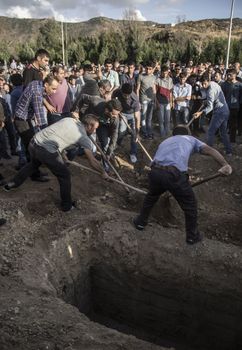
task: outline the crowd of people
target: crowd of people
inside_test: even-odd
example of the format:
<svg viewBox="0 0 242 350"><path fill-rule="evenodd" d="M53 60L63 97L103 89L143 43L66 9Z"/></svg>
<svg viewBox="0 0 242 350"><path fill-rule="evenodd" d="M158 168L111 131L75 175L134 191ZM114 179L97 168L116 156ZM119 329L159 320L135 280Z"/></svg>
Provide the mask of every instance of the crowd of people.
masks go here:
<svg viewBox="0 0 242 350"><path fill-rule="evenodd" d="M30 176L32 181L45 182L50 179L38 168L44 163L57 178L60 186L61 206L63 211L70 211L74 205L71 194L71 183L70 172L66 164L66 159L72 159L77 155L85 154L91 166L101 174L104 178L108 178L109 166L116 148L124 142L127 131L131 132L130 145L130 163L137 163L137 141L141 138L151 141L156 138L172 140L162 143L153 160L150 178L150 190L145 200L141 215L133 221L136 228L143 229L147 222L149 212L161 193L168 189L175 196L185 213L187 228L187 243L194 243L200 240L196 224L196 201L186 175L188 159L193 152L199 152L211 155L222 165L221 172L225 175L230 174L232 170L225 159L212 148L216 134L219 130L227 158L233 154L233 145L242 131L242 73L239 62L234 63L226 71L223 65L213 65L208 62L194 65L193 60L184 65L174 62L161 65L157 62L148 62L138 65L132 61L122 64L107 58L103 66L85 62L80 66L66 67L60 64L50 66L50 55L45 49L39 49L30 64L24 65L13 60L8 67L3 67L0 71L0 157L7 160L16 155L19 162L15 166L18 173L8 183L0 174L0 184L6 192L18 187ZM206 131L204 127L209 121L206 145L189 134L189 129L185 126L192 120L192 134L197 137ZM104 155L101 163L95 158L97 139ZM159 122L159 137L154 131L154 115ZM174 190L174 174L177 179L176 190ZM184 163L176 160L181 157L185 158ZM6 222L3 218L0 225ZM173 173L173 181L169 178Z"/></svg>

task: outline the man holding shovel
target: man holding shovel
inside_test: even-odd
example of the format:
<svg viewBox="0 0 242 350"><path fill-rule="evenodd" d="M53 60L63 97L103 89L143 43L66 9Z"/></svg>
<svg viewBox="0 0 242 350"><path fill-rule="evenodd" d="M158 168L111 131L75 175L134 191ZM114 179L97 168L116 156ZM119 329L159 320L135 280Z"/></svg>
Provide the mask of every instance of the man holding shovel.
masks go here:
<svg viewBox="0 0 242 350"><path fill-rule="evenodd" d="M189 128L185 125L177 125L173 131L173 136L167 139L160 144L152 162L151 171L149 174L149 190L144 200L143 206L139 215L132 221L137 229L142 231L147 224L150 213L154 205L158 200L161 194L168 190L173 195L184 212L185 216L186 236L186 243L191 244L199 242L202 238L198 230L197 223L197 203L187 172L189 159L192 153L199 153L210 156L216 160L222 167L217 171L223 175L229 175L233 172L231 167L220 153L213 148L209 146L190 135Z"/></svg>
<svg viewBox="0 0 242 350"><path fill-rule="evenodd" d="M21 185L41 164L45 164L57 178L60 186L61 208L65 212L70 210L73 208L74 204L71 197L71 177L70 172L62 156L62 152L68 148L75 145L82 147L87 158L92 168L96 170L105 179L109 178L100 163L95 158L92 153L92 143L88 136L95 132L99 124L98 119L92 115L87 115L83 123L74 118L65 118L49 126L36 134L32 139L29 145L30 161L17 173L13 179L4 186L4 191L9 191Z"/></svg>

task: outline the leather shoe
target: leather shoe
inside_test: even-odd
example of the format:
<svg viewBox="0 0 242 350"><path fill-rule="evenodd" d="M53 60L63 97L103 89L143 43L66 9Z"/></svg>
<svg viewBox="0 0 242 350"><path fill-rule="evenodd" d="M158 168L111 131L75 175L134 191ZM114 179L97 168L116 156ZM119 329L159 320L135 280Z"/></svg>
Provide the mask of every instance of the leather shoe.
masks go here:
<svg viewBox="0 0 242 350"><path fill-rule="evenodd" d="M202 241L203 237L200 233L196 236L194 237L187 238L186 241L187 244L192 245L197 243L201 241Z"/></svg>

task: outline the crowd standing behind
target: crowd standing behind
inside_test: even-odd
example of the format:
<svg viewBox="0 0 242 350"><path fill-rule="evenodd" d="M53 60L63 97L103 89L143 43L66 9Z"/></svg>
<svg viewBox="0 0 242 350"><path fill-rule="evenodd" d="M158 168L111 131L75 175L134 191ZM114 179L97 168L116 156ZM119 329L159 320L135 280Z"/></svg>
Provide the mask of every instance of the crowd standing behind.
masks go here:
<svg viewBox="0 0 242 350"><path fill-rule="evenodd" d="M195 65L191 59L187 64L171 62L161 65L157 62L146 62L138 65L130 59L123 65L106 57L104 65L85 62L79 66L67 67L62 64L51 66L49 53L43 49L38 49L31 63L25 65L12 60L8 67L1 67L0 72L0 157L7 160L14 156L18 156L17 170L27 166L28 170L23 173L29 175L33 181L46 182L49 178L37 168L44 160L38 147L46 148L42 153L51 158L51 148L45 140L49 137L57 140L61 132L62 122L52 129L49 127L66 118L73 118L82 124L73 123L69 130L73 131L77 124L76 137L70 138L65 143L75 151L68 151L66 156L72 158L77 154L87 153L92 166L102 174L101 169L90 156L90 151L95 152L95 148L86 139L91 129L96 132L92 135L96 141L96 135L107 158L112 158L116 147L121 145L129 125L132 131L130 150L130 163L137 163L137 140L141 138L150 140L169 137L173 129L180 124L187 125L194 115L195 119L191 126L193 134L198 136L205 131L204 126L210 120L207 135L207 143L212 147L217 130L220 132L226 155L231 158L233 151L233 145L242 131L242 73L239 61L230 65L229 69L225 70L224 65L214 65L208 62ZM56 159L56 167L49 167L60 183L61 198L68 196L67 204L62 202L62 209L67 210L72 209L69 175L61 161ZM0 183L8 191L17 186L16 179L21 183L18 176L7 184L1 174ZM154 131L155 116L159 125L159 137ZM38 133L46 129L45 137L37 137ZM60 176L64 173L67 179L63 182ZM82 138L82 142L77 142L78 135ZM61 164L61 174L58 171L58 164ZM48 130L52 130L54 137ZM38 140L43 140L44 145ZM107 169L107 163L103 162ZM88 122L85 117L89 116Z"/></svg>

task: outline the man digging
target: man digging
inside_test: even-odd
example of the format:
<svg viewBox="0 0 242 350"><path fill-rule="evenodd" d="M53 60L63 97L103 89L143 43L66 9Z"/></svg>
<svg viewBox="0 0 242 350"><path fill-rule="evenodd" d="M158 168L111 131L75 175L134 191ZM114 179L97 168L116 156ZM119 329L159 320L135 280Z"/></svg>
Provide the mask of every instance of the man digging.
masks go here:
<svg viewBox="0 0 242 350"><path fill-rule="evenodd" d="M154 205L158 200L161 194L168 190L173 195L184 212L185 216L186 240L187 244L194 244L201 241L202 237L197 226L197 202L193 190L189 181L189 177L187 172L189 159L192 153L200 153L204 155L208 155L215 159L222 167L217 171L223 175L230 175L232 172L232 168L218 151L190 135L189 128L185 125L179 125L173 129L173 136L168 138L160 144L152 162L151 171L149 174L149 189L148 193L145 197L140 214L133 221L136 229L143 230L147 224L150 213Z"/></svg>

